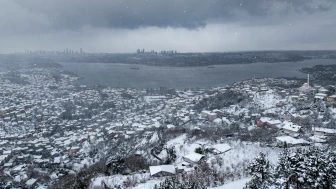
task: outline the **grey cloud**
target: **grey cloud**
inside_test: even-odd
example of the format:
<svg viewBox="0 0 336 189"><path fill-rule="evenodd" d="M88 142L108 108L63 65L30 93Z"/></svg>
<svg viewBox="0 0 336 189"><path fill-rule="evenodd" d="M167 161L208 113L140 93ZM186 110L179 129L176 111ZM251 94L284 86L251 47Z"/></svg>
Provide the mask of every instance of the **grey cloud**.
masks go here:
<svg viewBox="0 0 336 189"><path fill-rule="evenodd" d="M134 29L153 26L158 27L163 27L184 28L193 29L203 27L210 22L224 22L247 21L253 24L254 20L262 20L269 15L284 16L292 12L301 12L312 14L316 12L327 11L334 5L334 0L295 0L286 2L282 0L85 0L15 0L16 4L26 11L32 14L44 16L51 29L56 30L77 30L84 27L103 28L119 28ZM239 20L241 18L241 14L247 15L243 20ZM274 8L279 5L281 9ZM42 23L41 28L45 28Z"/></svg>
<svg viewBox="0 0 336 189"><path fill-rule="evenodd" d="M297 0L293 1L277 0L129 0L1 0L0 9L0 53L17 51L46 49L51 50L70 48L76 49L83 48L89 52L133 52L138 48L143 48L156 50L169 49L175 49L182 52L199 51L203 52L216 51L296 49L335 49L336 15L335 0Z"/></svg>

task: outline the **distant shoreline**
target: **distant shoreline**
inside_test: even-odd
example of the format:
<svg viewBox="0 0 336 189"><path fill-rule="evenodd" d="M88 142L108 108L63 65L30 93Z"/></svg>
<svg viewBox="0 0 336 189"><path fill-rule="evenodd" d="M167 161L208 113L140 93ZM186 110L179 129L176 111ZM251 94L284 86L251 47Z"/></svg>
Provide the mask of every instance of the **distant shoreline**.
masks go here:
<svg viewBox="0 0 336 189"><path fill-rule="evenodd" d="M149 65L144 63L144 64L138 63L140 64L129 63L125 63L117 62L119 63L111 62L67 62L69 61L63 62L56 62L60 64L65 64L69 63L74 64L111 64L125 66L125 65L134 66L143 66L156 67L179 68L183 68L198 67L202 67L211 69L216 68L216 66L230 65L249 64L263 63L267 64L286 63L293 63L293 64L305 61L306 60L335 60L335 65L336 63L336 59L328 58L309 58L297 61L286 61L268 62L246 62L236 63L218 64L200 65L179 66L171 65Z"/></svg>
<svg viewBox="0 0 336 189"><path fill-rule="evenodd" d="M312 59L305 59L297 61L286 61L268 62L248 62L234 63L218 64L200 65L190 65L186 66L174 65L151 65L139 63L140 64L129 63L125 63L117 62L119 63L111 62L58 62L56 63L63 64L69 63L80 64L108 64L121 65L140 66L160 67L175 68L173 67L179 68L183 68L183 67L187 68L194 67L203 67L211 69L216 68L216 66L230 65L245 64L265 63L267 64L284 63L282 62L290 63L290 62L294 63L301 62L307 60L315 60L313 59L319 60L319 58L314 58ZM335 59L330 59L333 60Z"/></svg>
<svg viewBox="0 0 336 189"><path fill-rule="evenodd" d="M314 59L336 59L336 51L255 51L253 52L239 52L217 53L165 53L161 54L151 53L116 54L89 54L68 53L48 54L20 54L1 57L4 61L13 62L23 61L33 62L37 61L39 62L43 61L64 63L68 62L75 63L95 63L140 65L160 67L210 67L218 65L248 64L257 63L267 63L269 64L281 62L292 62L294 63Z"/></svg>

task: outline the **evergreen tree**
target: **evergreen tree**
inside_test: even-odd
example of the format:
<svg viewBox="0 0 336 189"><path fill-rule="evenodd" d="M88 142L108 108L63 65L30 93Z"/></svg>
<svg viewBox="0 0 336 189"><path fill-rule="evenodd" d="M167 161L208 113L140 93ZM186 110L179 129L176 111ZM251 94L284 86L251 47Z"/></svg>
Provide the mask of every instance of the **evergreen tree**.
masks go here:
<svg viewBox="0 0 336 189"><path fill-rule="evenodd" d="M273 176L274 178L273 182L277 187L282 188L289 189L290 179L292 173L290 169L289 156L289 151L286 147L280 156L278 163L275 168L274 171Z"/></svg>
<svg viewBox="0 0 336 189"><path fill-rule="evenodd" d="M335 170L332 165L333 158L332 157L330 152L326 149L322 149L310 148L306 154L305 164L306 168L306 183L309 187L314 188L318 188L322 187L325 188L329 188L331 182L334 182L334 179L332 179L333 175L330 174Z"/></svg>
<svg viewBox="0 0 336 189"><path fill-rule="evenodd" d="M303 179L304 183L304 185L310 186L316 188L317 186L316 187L317 178L319 173L318 166L318 158L316 149L309 149L303 153L304 159L302 162L300 162L302 169L301 173L302 171L301 178Z"/></svg>
<svg viewBox="0 0 336 189"><path fill-rule="evenodd" d="M273 175L273 179L272 183L279 188L285 188L283 189L292 188L290 184L294 184L297 186L294 188L324 188L329 189L336 181L336 160L335 153L330 151L326 149L321 149L311 148L307 150L298 149L294 152L290 153L286 150L280 155L279 161L275 168Z"/></svg>
<svg viewBox="0 0 336 189"><path fill-rule="evenodd" d="M252 188L264 188L268 184L270 177L270 167L269 162L266 158L265 154L264 153L260 153L260 155L256 158L248 165L247 169L248 175L249 173L252 177L252 179L249 183L249 187Z"/></svg>
<svg viewBox="0 0 336 189"><path fill-rule="evenodd" d="M123 158L120 156L114 156L116 157L112 157L107 160L105 164L109 169L112 174L118 174L122 173L125 169L125 163L124 158Z"/></svg>
<svg viewBox="0 0 336 189"><path fill-rule="evenodd" d="M195 153L203 154L204 152L202 148L200 147L195 149Z"/></svg>
<svg viewBox="0 0 336 189"><path fill-rule="evenodd" d="M328 162L325 169L327 181L326 182L326 187L330 188L329 187L336 184L336 154L333 150L333 152L329 152L326 157L327 157L328 161Z"/></svg>
<svg viewBox="0 0 336 189"><path fill-rule="evenodd" d="M290 154L288 158L288 161L291 174L290 178L289 178L291 181L296 183L296 187L300 187L304 182L305 174L303 169L304 167L303 163L304 161L303 151L301 149L297 149L297 151Z"/></svg>
<svg viewBox="0 0 336 189"><path fill-rule="evenodd" d="M167 156L166 162L164 163L169 164L175 161L177 156L176 157L176 152L174 147L170 148L166 148Z"/></svg>

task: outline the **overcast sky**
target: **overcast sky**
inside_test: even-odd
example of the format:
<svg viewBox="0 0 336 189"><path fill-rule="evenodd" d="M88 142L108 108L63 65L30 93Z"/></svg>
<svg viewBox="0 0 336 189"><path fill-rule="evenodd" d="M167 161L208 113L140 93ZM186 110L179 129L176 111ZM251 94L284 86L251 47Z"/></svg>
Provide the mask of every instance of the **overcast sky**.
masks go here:
<svg viewBox="0 0 336 189"><path fill-rule="evenodd" d="M254 50L277 50L336 49L336 0L294 0L290 1L282 0L0 0L0 53L6 53L18 51L22 52L26 49L35 50L43 49L48 50L62 50L66 48L78 49L82 48L87 52L106 52L113 53L134 52L139 48L149 50L176 50L180 52L214 52Z"/></svg>

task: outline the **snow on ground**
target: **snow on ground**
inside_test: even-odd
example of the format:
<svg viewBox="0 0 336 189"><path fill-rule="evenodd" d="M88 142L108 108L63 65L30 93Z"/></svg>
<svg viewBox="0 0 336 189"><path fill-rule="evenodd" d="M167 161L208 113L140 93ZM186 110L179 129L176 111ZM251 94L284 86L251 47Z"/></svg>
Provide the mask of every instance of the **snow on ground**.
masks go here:
<svg viewBox="0 0 336 189"><path fill-rule="evenodd" d="M154 185L158 185L166 178L158 179L160 178L154 180L150 180L145 183L140 184L132 188L135 189L152 189L156 186Z"/></svg>
<svg viewBox="0 0 336 189"><path fill-rule="evenodd" d="M49 187L42 185L41 185L36 188L37 189L47 189Z"/></svg>
<svg viewBox="0 0 336 189"><path fill-rule="evenodd" d="M144 100L148 103L150 103L154 101L159 101L163 99L166 99L168 97L164 96L144 96Z"/></svg>
<svg viewBox="0 0 336 189"><path fill-rule="evenodd" d="M282 98L276 93L272 90L270 90L264 93L256 93L253 99L255 103L260 105L262 107L260 108L268 109L276 106L276 105Z"/></svg>
<svg viewBox="0 0 336 189"><path fill-rule="evenodd" d="M276 114L276 113L280 114L282 112L282 108L274 107L276 108L271 108L264 111L264 114L270 113L271 114Z"/></svg>
<svg viewBox="0 0 336 189"><path fill-rule="evenodd" d="M122 186L127 179L132 180L137 180L137 182L141 182L143 183L138 186L135 187L139 189L142 187L154 185L163 181L164 180L153 180L155 179L149 180L150 176L149 173L145 173L143 174L125 175L121 175L105 176L97 177L91 180L91 186L88 188L102 187L104 182L106 185L107 186L111 188L114 188L119 185Z"/></svg>
<svg viewBox="0 0 336 189"><path fill-rule="evenodd" d="M85 167L87 167L93 164L92 163L92 162L89 161L88 158L83 159L80 163L74 163L73 168L74 170L79 171Z"/></svg>
<svg viewBox="0 0 336 189"><path fill-rule="evenodd" d="M265 153L269 160L271 164L275 164L278 160L278 157L282 149L276 148L261 147L258 143L248 143L237 141L221 141L220 143L225 143L231 146L231 150L222 154L216 155L212 154L208 154L208 158L207 162L216 169L228 175L228 176L225 182L229 182L235 180L247 177L245 170L249 162L250 162L261 152ZM92 180L92 186L101 186L104 181L108 187L112 187L116 185L122 185L125 180L129 177L132 178L137 177L139 184L134 188L139 189L149 189L154 188L155 184L158 184L164 180L164 178L154 178L149 176L149 173L139 174L125 176L121 175L116 175L109 177L98 177ZM177 157L175 164L183 161L182 157L191 153L194 153L195 149L202 146L214 145L214 143L208 140L202 140L188 139L186 134L183 134L167 142L167 147L175 147ZM244 181L243 185L249 180L243 179L236 182L230 183L221 187L225 188L232 186L237 186ZM165 150L158 156L164 156ZM236 187L232 187L233 189L238 188ZM223 188L217 187L221 189Z"/></svg>
<svg viewBox="0 0 336 189"><path fill-rule="evenodd" d="M238 161L246 161L246 160L250 161L259 155L260 151L261 152L265 153L268 158L269 162L273 164L277 163L278 159L278 157L282 149L276 148L262 147L257 143L251 143L249 144L241 142L230 141L227 143L231 146L231 150L223 154L219 155L224 159L224 163L234 163Z"/></svg>
<svg viewBox="0 0 336 189"><path fill-rule="evenodd" d="M213 188L208 188L211 189L242 189L247 185L245 184L251 180L251 178L246 178L244 179L239 180L232 182L231 182L222 186L217 187Z"/></svg>
<svg viewBox="0 0 336 189"><path fill-rule="evenodd" d="M155 132L149 141L151 143L155 143L159 141L159 138L157 133Z"/></svg>
<svg viewBox="0 0 336 189"><path fill-rule="evenodd" d="M187 135L185 134L183 134L167 142L167 147L169 148L174 147L176 152L177 158L177 162L181 161L182 157L183 156L189 153L190 149L189 150L186 148L189 148L185 143L187 139Z"/></svg>
<svg viewBox="0 0 336 189"><path fill-rule="evenodd" d="M212 164L216 169L221 171L225 173L237 175L230 179L238 179L245 176L245 170L249 162L250 162L257 156L262 152L267 156L271 164L277 163L279 155L282 151L280 148L262 147L257 143L248 143L237 141L223 141L219 143L224 143L228 144L232 149L222 154L217 155L209 154L207 156L207 161L210 165ZM196 148L201 147L201 144L208 146L214 145L213 142L207 140L203 141L199 140L187 140L187 136L184 134L180 136L167 142L167 147L175 147L177 158L175 162L178 163L183 162L182 157L189 154L194 152Z"/></svg>
<svg viewBox="0 0 336 189"><path fill-rule="evenodd" d="M334 108L329 108L330 113L332 114L333 118L336 118L336 109Z"/></svg>
<svg viewBox="0 0 336 189"><path fill-rule="evenodd" d="M232 122L230 120L225 117L224 118L223 116L222 121L228 124L229 126Z"/></svg>
<svg viewBox="0 0 336 189"><path fill-rule="evenodd" d="M191 153L194 153L195 149L201 147L200 143L210 143L210 141L201 142L199 141L192 141L192 142L187 140L187 136L188 135L184 134L178 137L167 142L167 147L174 147L176 152L177 157L176 162L178 163L182 161L182 157L187 155Z"/></svg>
<svg viewBox="0 0 336 189"><path fill-rule="evenodd" d="M241 107L234 105L231 106L227 108L225 108L225 112L230 114L237 115L248 113L249 110L246 108Z"/></svg>
<svg viewBox="0 0 336 189"><path fill-rule="evenodd" d="M250 162L262 152L266 155L271 164L275 164L278 160L278 157L282 149L276 148L260 147L258 143L252 143L248 144L241 142L231 141L226 142L231 146L231 150L222 154L214 156L209 156L207 162L213 165L215 169L227 174L232 175L230 179L238 179L242 177L246 177L247 175L245 170Z"/></svg>
<svg viewBox="0 0 336 189"><path fill-rule="evenodd" d="M256 157L261 152L265 153L269 160L271 164L275 164L278 160L278 157L282 150L278 148L265 147L261 147L258 143L246 143L238 141L228 141L220 143L225 143L231 146L231 150L222 154L216 155L223 159L223 163L224 167L228 166L232 167L244 163L246 164ZM167 142L167 147L175 147L177 158L176 162L180 162L183 156L187 155L194 152L196 148L200 148L202 143L209 145L213 145L211 141L187 141L186 133L182 135ZM216 156L209 154L208 160L214 159Z"/></svg>

